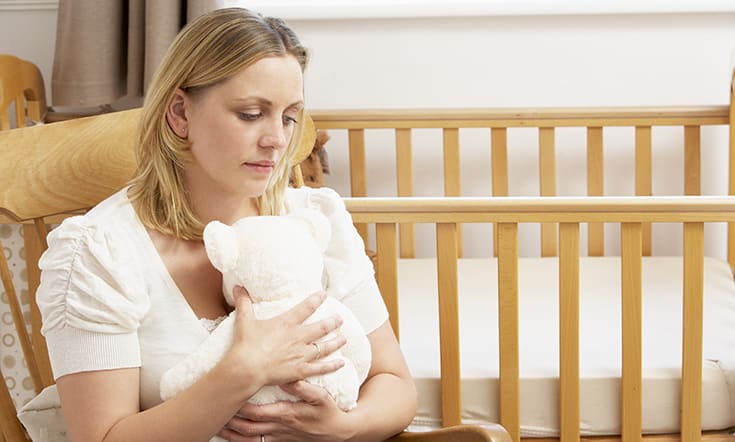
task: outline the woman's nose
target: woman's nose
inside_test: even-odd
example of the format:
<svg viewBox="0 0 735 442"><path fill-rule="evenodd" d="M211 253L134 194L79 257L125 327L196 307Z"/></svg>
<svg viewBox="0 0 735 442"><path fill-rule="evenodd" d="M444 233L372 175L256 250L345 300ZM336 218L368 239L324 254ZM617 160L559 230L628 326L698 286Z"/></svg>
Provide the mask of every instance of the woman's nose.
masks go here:
<svg viewBox="0 0 735 442"><path fill-rule="evenodd" d="M261 145L264 147L269 147L277 149L282 149L286 147L289 140L288 136L289 132L286 127L284 127L283 121L279 118L272 121L267 125L261 139Z"/></svg>

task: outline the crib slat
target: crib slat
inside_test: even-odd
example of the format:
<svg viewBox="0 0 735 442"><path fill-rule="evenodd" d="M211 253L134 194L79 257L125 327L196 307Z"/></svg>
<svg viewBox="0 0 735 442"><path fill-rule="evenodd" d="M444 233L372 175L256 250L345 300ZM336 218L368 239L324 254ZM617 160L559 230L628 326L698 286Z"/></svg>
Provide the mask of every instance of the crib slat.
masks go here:
<svg viewBox="0 0 735 442"><path fill-rule="evenodd" d="M397 194L402 197L413 196L413 177L412 154L412 142L411 129L395 129L396 145L397 185ZM399 225L400 253L400 258L415 258L415 232L413 224L403 223Z"/></svg>
<svg viewBox="0 0 735 442"><path fill-rule="evenodd" d="M507 149L507 128L491 128L491 151L492 173L492 196L508 196L508 172Z"/></svg>
<svg viewBox="0 0 735 442"><path fill-rule="evenodd" d="M683 325L681 407L681 437L683 442L692 442L701 440L702 370L703 304L704 228L703 222L686 222L684 226Z"/></svg>
<svg viewBox="0 0 735 442"><path fill-rule="evenodd" d="M603 127L587 127L587 194L590 196L604 196L604 189L603 144ZM604 256L604 223L590 223L588 226L588 256Z"/></svg>
<svg viewBox="0 0 735 442"><path fill-rule="evenodd" d="M621 247L622 329L622 391L621 414L622 441L639 441L642 433L642 256L642 223L621 223Z"/></svg>
<svg viewBox="0 0 735 442"><path fill-rule="evenodd" d="M539 150L540 196L556 196L555 153L555 135L554 128L544 127L539 128ZM557 252L556 235L556 224L552 223L541 223L541 256L556 256Z"/></svg>
<svg viewBox="0 0 735 442"><path fill-rule="evenodd" d="M396 227L395 223L376 223L376 245L378 257L377 262L377 270L378 284L387 309L389 313L390 323L397 338L399 338L399 316L398 293L397 259L396 246Z"/></svg>
<svg viewBox="0 0 735 442"><path fill-rule="evenodd" d="M579 223L559 223L559 298L560 352L559 356L560 364L560 440L565 441L576 441L580 440L579 357Z"/></svg>
<svg viewBox="0 0 735 442"><path fill-rule="evenodd" d="M460 168L459 139L459 129L455 128L445 128L443 131L443 149L444 157L443 161L444 169L444 190L445 196L461 196L461 188L460 179L461 175ZM461 225L458 225L458 234L460 239L458 243L458 256L462 257Z"/></svg>
<svg viewBox="0 0 735 442"><path fill-rule="evenodd" d="M636 196L652 196L652 181L651 126L638 126L635 130L635 191ZM642 252L644 256L651 256L651 223L646 223L642 225Z"/></svg>
<svg viewBox="0 0 735 442"><path fill-rule="evenodd" d="M445 196L458 196L461 194L460 185L460 168L459 145L459 130L455 128L448 129L446 127L443 131L444 175L444 190Z"/></svg>
<svg viewBox="0 0 735 442"><path fill-rule="evenodd" d="M519 371L518 267L518 225L514 223L498 223L498 296L499 350L500 355L499 370L499 395L500 423L508 432L515 442L520 441L520 394Z"/></svg>
<svg viewBox="0 0 735 442"><path fill-rule="evenodd" d="M700 126L685 126L684 131L684 165L685 169L684 190L685 195L701 195L701 169L700 134Z"/></svg>
<svg viewBox="0 0 735 442"><path fill-rule="evenodd" d="M457 253L458 239L457 225L453 223L436 223L437 245L437 276L439 303L440 348L441 362L442 426L456 425L461 423L461 402L459 328L458 301Z"/></svg>
<svg viewBox="0 0 735 442"><path fill-rule="evenodd" d="M348 133L350 173L351 196L358 197L362 197L367 196L366 161L365 152L365 138L364 129L349 129ZM366 245L368 244L368 230L366 224L356 224L355 226Z"/></svg>
<svg viewBox="0 0 735 442"><path fill-rule="evenodd" d="M507 152L507 128L491 128L491 148L492 178L492 196L508 196L508 175ZM498 252L498 245L497 224L493 226L494 236L493 249L493 256L497 256Z"/></svg>

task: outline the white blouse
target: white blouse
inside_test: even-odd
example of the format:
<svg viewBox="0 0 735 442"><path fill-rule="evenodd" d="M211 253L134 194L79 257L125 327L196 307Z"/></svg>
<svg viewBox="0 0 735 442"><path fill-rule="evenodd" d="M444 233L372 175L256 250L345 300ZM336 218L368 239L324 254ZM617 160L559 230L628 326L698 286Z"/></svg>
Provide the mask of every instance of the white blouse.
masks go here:
<svg viewBox="0 0 735 442"><path fill-rule="evenodd" d="M197 318L173 280L129 201L126 187L99 204L85 215L68 218L48 236L49 247L38 263L42 271L37 297L55 379L67 374L85 371L140 367L141 408L146 409L160 403L159 382L162 374L193 351L210 334L201 319ZM329 218L332 228L332 238L324 256L327 261L326 291L352 310L368 334L387 320L388 314L377 287L371 262L365 253L362 240L356 231L339 195L330 188L287 188L286 200L290 209L309 207L322 211Z"/></svg>

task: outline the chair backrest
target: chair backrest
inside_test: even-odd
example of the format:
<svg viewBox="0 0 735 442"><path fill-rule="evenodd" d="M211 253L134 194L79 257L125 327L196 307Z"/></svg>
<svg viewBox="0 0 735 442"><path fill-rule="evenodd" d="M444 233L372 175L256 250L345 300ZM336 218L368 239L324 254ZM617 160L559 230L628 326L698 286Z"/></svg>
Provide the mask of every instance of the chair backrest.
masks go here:
<svg viewBox="0 0 735 442"><path fill-rule="evenodd" d="M8 54L0 54L0 130L6 130L11 128L12 119L11 109L14 109L14 127L26 127L29 122L43 122L46 112L46 104L45 89L42 74L36 65L30 62Z"/></svg>
<svg viewBox="0 0 735 442"><path fill-rule="evenodd" d="M70 215L84 212L125 185L133 174L135 166L134 136L140 116L140 109L134 109L42 125L0 131L0 224L22 223L25 243L29 301L31 312L31 331L29 339L5 256L0 256L0 272L13 314L20 340L36 392L53 382L44 339L40 332L41 322L34 296L40 279L37 263L46 246L47 224L53 224ZM7 385L0 386L0 417L5 440L25 440L24 430L15 416L16 412ZM309 155L315 139L315 129L310 117L305 112L294 136L301 140L292 171L296 185L303 184L298 164ZM7 76L0 69L0 81ZM13 77L12 84L17 84L17 78Z"/></svg>
<svg viewBox="0 0 735 442"><path fill-rule="evenodd" d="M6 131L12 128L22 128L43 121L46 113L46 100L43 78L37 66L30 62L7 54L0 54L0 131ZM42 387L51 383L51 373L47 361L43 339L40 334L35 338L28 331L21 304L13 280L13 275L6 256L5 248L1 242L0 247L4 252L0 255L0 274L5 292L9 311L13 321L18 342L22 352L34 392L39 392ZM15 408L11 393L5 381L0 392L0 417L2 424L2 434L5 440L21 440L27 437L22 427L15 417ZM40 245L32 224L24 224L16 232L22 232L23 248L27 261L35 264L26 266L29 291L38 285L37 259L41 252ZM31 306L30 311L31 321L39 321L38 311ZM5 380L5 376L0 366L0 374ZM15 362L14 355L8 355ZM22 383L16 382L17 389ZM15 366L24 366L17 362ZM2 192L6 193L4 186Z"/></svg>

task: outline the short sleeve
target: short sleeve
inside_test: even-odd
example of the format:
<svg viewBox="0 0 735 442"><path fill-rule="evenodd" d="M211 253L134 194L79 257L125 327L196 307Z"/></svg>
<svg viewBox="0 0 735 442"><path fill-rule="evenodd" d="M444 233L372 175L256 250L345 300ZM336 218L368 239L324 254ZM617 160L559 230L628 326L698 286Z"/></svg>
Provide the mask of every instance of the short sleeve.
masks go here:
<svg viewBox="0 0 735 442"><path fill-rule="evenodd" d="M329 219L332 231L331 237L325 253L325 268L327 277L326 288L328 294L339 300L352 310L368 334L388 320L388 313L374 277L374 270L372 262L366 254L363 241L355 228L351 217L338 193L329 188L322 187L317 189L309 189L309 205L319 210Z"/></svg>
<svg viewBox="0 0 735 442"><path fill-rule="evenodd" d="M122 245L126 243L118 237L125 232L111 232L102 227L93 225L84 215L67 219L48 235L48 248L40 260L41 282L36 296L43 320L42 331L46 339L55 378L74 372L140 366L140 353L137 330L149 307L149 300L147 294L135 276L136 262L131 251Z"/></svg>

